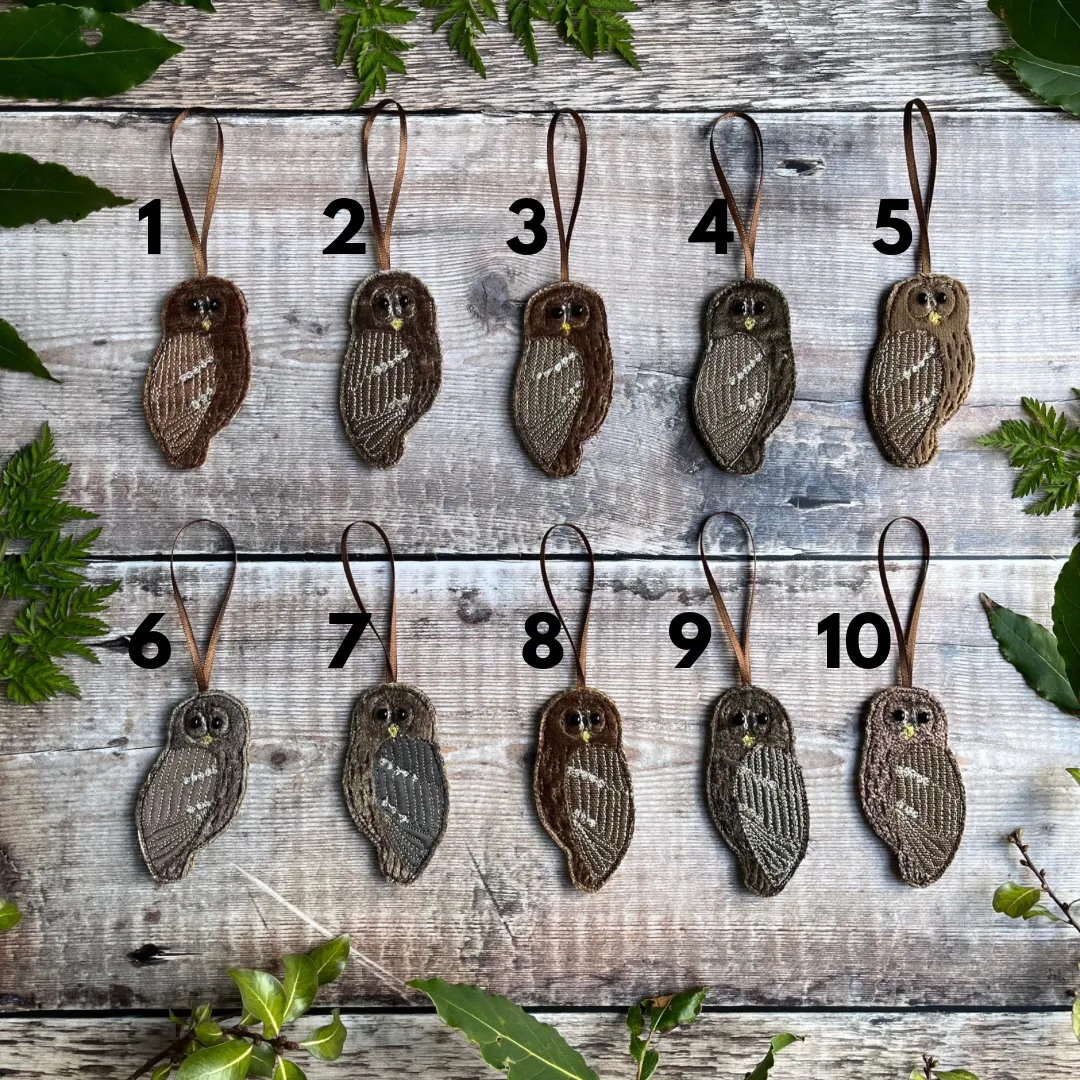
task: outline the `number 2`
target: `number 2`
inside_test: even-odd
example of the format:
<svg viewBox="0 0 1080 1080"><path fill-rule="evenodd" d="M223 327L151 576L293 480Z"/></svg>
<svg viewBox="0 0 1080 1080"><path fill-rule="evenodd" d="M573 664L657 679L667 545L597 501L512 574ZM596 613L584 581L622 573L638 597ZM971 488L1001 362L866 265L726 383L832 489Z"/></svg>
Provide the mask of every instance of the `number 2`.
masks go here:
<svg viewBox="0 0 1080 1080"><path fill-rule="evenodd" d="M361 254L366 252L366 242L351 242L353 237L358 233L365 221L365 214L362 206L355 199L339 198L331 202L324 210L324 216L333 219L343 210L348 210L350 217L349 222L336 239L323 249L323 254Z"/></svg>

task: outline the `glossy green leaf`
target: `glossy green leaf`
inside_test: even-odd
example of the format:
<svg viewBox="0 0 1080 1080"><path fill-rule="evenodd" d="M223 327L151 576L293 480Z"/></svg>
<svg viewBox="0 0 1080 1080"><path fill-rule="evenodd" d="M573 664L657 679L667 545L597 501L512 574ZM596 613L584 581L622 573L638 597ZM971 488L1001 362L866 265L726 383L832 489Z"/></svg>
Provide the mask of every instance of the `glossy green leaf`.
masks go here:
<svg viewBox="0 0 1080 1080"><path fill-rule="evenodd" d="M35 352L23 341L12 325L0 318L0 369L28 373L47 380L58 382L49 372Z"/></svg>
<svg viewBox="0 0 1080 1080"><path fill-rule="evenodd" d="M4 900L0 900L0 931L7 931L12 929L20 923L22 918L22 914L16 905L12 902Z"/></svg>
<svg viewBox="0 0 1080 1080"><path fill-rule="evenodd" d="M318 984L322 986L337 979L343 973L350 951L350 938L348 934L343 934L318 946L308 954L315 966Z"/></svg>
<svg viewBox="0 0 1080 1080"><path fill-rule="evenodd" d="M647 1008L647 1021L651 1029L663 1034L680 1025L691 1025L698 1017L708 991L706 987L671 995L642 1001L643 1009Z"/></svg>
<svg viewBox="0 0 1080 1080"><path fill-rule="evenodd" d="M156 1067L150 1075L150 1080L166 1080L169 1076L172 1070L172 1062L164 1062Z"/></svg>
<svg viewBox="0 0 1080 1080"><path fill-rule="evenodd" d="M1066 770L1069 775L1075 780L1077 784L1080 784L1080 768L1069 767Z"/></svg>
<svg viewBox="0 0 1080 1080"><path fill-rule="evenodd" d="M225 1041L217 1046L200 1049L186 1058L181 1065L174 1080L243 1080L248 1075L249 1065L252 1053L252 1043L243 1039Z"/></svg>
<svg viewBox="0 0 1080 1080"><path fill-rule="evenodd" d="M56 223L62 221L77 221L103 208L130 204L133 200L122 198L107 189L99 187L88 177L72 173L63 166L52 162L40 162L25 154L0 152L0 227L14 228L41 220Z"/></svg>
<svg viewBox="0 0 1080 1080"><path fill-rule="evenodd" d="M285 976L283 982L285 997L284 1025L307 1013L318 992L318 974L315 964L307 954L291 954L284 957Z"/></svg>
<svg viewBox="0 0 1080 1080"><path fill-rule="evenodd" d="M0 13L0 95L23 99L72 101L87 97L108 97L125 91L149 78L167 60L183 48L151 29L109 13L54 4L13 9ZM84 36L101 36L91 45Z"/></svg>
<svg viewBox="0 0 1080 1080"><path fill-rule="evenodd" d="M973 1073L967 1070L959 1069L961 1070L945 1070L947 1071L934 1070L934 1075L937 1080L978 1080L978 1077Z"/></svg>
<svg viewBox="0 0 1080 1080"><path fill-rule="evenodd" d="M1023 920L1028 921L1038 918L1044 918L1051 922L1058 922L1062 921L1058 916L1050 911L1042 905L1036 905L1023 914Z"/></svg>
<svg viewBox="0 0 1080 1080"><path fill-rule="evenodd" d="M766 1080L775 1064L775 1055L796 1041L804 1041L804 1037L786 1033L782 1033L772 1037L769 1049L765 1056L752 1071L746 1074L744 1080Z"/></svg>
<svg viewBox="0 0 1080 1080"><path fill-rule="evenodd" d="M643 1011L639 1002L631 1007L627 1014L626 1025L632 1037L640 1036L643 1026Z"/></svg>
<svg viewBox="0 0 1080 1080"><path fill-rule="evenodd" d="M305 1074L302 1070L296 1063L281 1057L277 1057L272 1075L272 1080L306 1080Z"/></svg>
<svg viewBox="0 0 1080 1080"><path fill-rule="evenodd" d="M1053 630L1068 679L1075 695L1080 695L1080 543L1074 548L1058 576L1055 586L1054 602L1052 610Z"/></svg>
<svg viewBox="0 0 1080 1080"><path fill-rule="evenodd" d="M995 60L1012 68L1022 85L1043 100L1075 115L1080 115L1080 66L1064 64L1043 59L1017 46L1000 51L993 56Z"/></svg>
<svg viewBox="0 0 1080 1080"><path fill-rule="evenodd" d="M212 1013L212 1007L209 1003L205 1003L192 1009L192 1018L193 1024L197 1026L210 1020Z"/></svg>
<svg viewBox="0 0 1080 1080"><path fill-rule="evenodd" d="M273 1037L280 1032L285 1012L285 992L280 982L269 973L251 969L231 969L229 975L239 987L244 1009L262 1023L264 1036Z"/></svg>
<svg viewBox="0 0 1080 1080"><path fill-rule="evenodd" d="M487 993L475 986L467 984L449 984L440 979L412 980L409 985L423 992L431 999L444 1023L461 1031L470 1042L477 1046L485 1062L495 1069L507 1074L508 1080L598 1080L597 1074L588 1066L580 1053L571 1047L553 1027L542 1023L504 997Z"/></svg>
<svg viewBox="0 0 1080 1080"><path fill-rule="evenodd" d="M1080 995L1074 999L1071 1015L1071 1020L1072 1030L1077 1040L1080 1040Z"/></svg>
<svg viewBox="0 0 1080 1080"><path fill-rule="evenodd" d="M1080 64L1080 0L989 0L988 8L1005 23L1014 42L1020 47L1044 59L1070 64Z"/></svg>
<svg viewBox="0 0 1080 1080"><path fill-rule="evenodd" d="M1040 901L1042 894L1038 887L1020 885L1013 882L1006 882L996 890L993 899L993 911L1005 914L1011 918L1021 918Z"/></svg>
<svg viewBox="0 0 1080 1080"><path fill-rule="evenodd" d="M641 1061L639 1074L640 1080L649 1080L656 1071L659 1061L659 1051L650 1048L645 1052Z"/></svg>
<svg viewBox="0 0 1080 1080"><path fill-rule="evenodd" d="M196 1025L194 1030L194 1034L197 1041L203 1046L211 1046L216 1045L222 1041L224 1037L220 1025L211 1020L206 1020Z"/></svg>
<svg viewBox="0 0 1080 1080"><path fill-rule="evenodd" d="M276 1059L276 1055L269 1043L261 1042L254 1045L248 1075L254 1077L272 1077Z"/></svg>
<svg viewBox="0 0 1080 1080"><path fill-rule="evenodd" d="M341 1055L348 1032L340 1020L339 1010L335 1009L330 1023L315 1030L301 1045L309 1054L321 1060L332 1061L337 1060Z"/></svg>

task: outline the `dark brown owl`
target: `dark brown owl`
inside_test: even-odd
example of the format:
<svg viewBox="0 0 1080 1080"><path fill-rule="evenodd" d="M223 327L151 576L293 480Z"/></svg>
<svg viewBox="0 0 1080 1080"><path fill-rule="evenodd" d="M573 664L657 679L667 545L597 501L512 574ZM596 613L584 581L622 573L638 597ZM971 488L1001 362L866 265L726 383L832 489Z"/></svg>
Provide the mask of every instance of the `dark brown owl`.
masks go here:
<svg viewBox="0 0 1080 1080"><path fill-rule="evenodd" d="M168 296L162 311L162 338L148 369L144 387L144 409L150 429L170 465L184 469L198 468L205 462L212 437L231 421L244 401L251 379L251 356L247 333L247 309L243 293L230 280L206 275L185 281Z"/></svg>
<svg viewBox="0 0 1080 1080"><path fill-rule="evenodd" d="M923 689L893 686L875 695L868 705L858 783L863 811L874 832L895 852L901 878L909 885L923 887L939 879L954 858L963 833L966 813L965 794L960 772L948 745L948 720L939 700Z"/></svg>
<svg viewBox="0 0 1080 1080"><path fill-rule="evenodd" d="M918 274L895 285L886 304L883 327L870 368L867 388L871 426L885 457L895 465L914 469L930 462L938 451L938 430L955 414L969 394L976 363L969 331L969 296L963 284L953 278L936 274Z"/></svg>
<svg viewBox="0 0 1080 1080"><path fill-rule="evenodd" d="M512 404L515 426L528 455L548 475L562 477L573 475L579 470L584 442L599 432L612 402L614 367L604 304L599 294L579 284L561 282L543 288L531 297L525 309L523 353L516 372Z"/></svg>
<svg viewBox="0 0 1080 1080"><path fill-rule="evenodd" d="M622 746L622 721L615 703L603 693L587 687L580 687L556 695L547 702L542 713L534 776L534 798L542 824L566 855L570 877L576 888L590 892L598 890L617 869L632 840L635 818L633 794L629 770Z"/></svg>
<svg viewBox="0 0 1080 1080"><path fill-rule="evenodd" d="M803 859L808 845L809 814L802 773L795 755L793 729L786 710L774 696L754 686L742 686L725 691L715 706L711 724L706 777L707 802L715 826L738 858L745 886L761 896L774 896L784 888Z"/></svg>
<svg viewBox="0 0 1080 1080"><path fill-rule="evenodd" d="M207 690L182 701L171 713L165 747L148 774L139 793L136 808L137 832L142 853L153 878L162 883L180 880L191 867L197 853L227 827L240 808L246 790L250 717L246 706L236 698L219 690Z"/></svg>
<svg viewBox="0 0 1080 1080"><path fill-rule="evenodd" d="M384 683L359 696L352 712L349 741L343 774L343 787L348 810L359 828L375 846L381 872L392 881L403 884L413 882L427 864L443 836L447 823L449 796L444 764L437 738L434 706L420 690L403 683Z"/></svg>
<svg viewBox="0 0 1080 1080"><path fill-rule="evenodd" d="M769 282L757 278L736 281L713 295L705 318L705 344L693 392L693 417L698 431L711 457L721 468L736 474L752 474L762 467L766 440L786 415L794 396L796 375L787 302L780 290Z"/></svg>
<svg viewBox="0 0 1080 1080"><path fill-rule="evenodd" d="M393 466L403 457L407 433L431 407L441 387L442 361L435 303L427 287L413 275L399 271L382 271L366 279L357 289L352 303L350 320L352 331L341 370L339 405L346 431L358 455L367 464L382 468Z"/></svg>

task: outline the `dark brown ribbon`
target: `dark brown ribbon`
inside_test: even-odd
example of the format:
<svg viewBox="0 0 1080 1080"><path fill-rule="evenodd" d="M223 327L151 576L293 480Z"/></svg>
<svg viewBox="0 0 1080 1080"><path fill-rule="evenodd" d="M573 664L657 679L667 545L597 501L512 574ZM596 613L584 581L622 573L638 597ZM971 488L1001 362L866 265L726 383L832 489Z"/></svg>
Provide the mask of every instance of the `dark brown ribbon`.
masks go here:
<svg viewBox="0 0 1080 1080"><path fill-rule="evenodd" d="M375 522L368 520L359 520L348 525L342 533L340 548L341 558L345 574L356 602L361 612L368 613L360 595L351 569L348 545L348 539L352 528L357 524L366 525L374 529L382 540L388 557L390 574L390 591L389 622L386 642L371 621L370 627L383 650L386 661L387 682L397 683L396 604L396 572L394 555L391 544L384 530Z"/></svg>
<svg viewBox="0 0 1080 1080"><path fill-rule="evenodd" d="M760 129L752 117L741 111L734 110L726 113L715 120L710 131L709 141L712 163L726 200L729 213L742 243L745 267L744 274L747 280L754 278L754 256L761 205L765 169L763 139ZM745 227L733 193L724 173L716 151L714 138L717 127L724 121L731 118L740 118L749 124L757 146L759 162L759 174L757 190L750 221L749 232Z"/></svg>
<svg viewBox="0 0 1080 1080"><path fill-rule="evenodd" d="M928 223L935 186L937 163L937 146L935 129L929 109L921 99L915 98L908 102L904 111L904 134L907 165L912 194L920 227L920 272L925 275L931 274L931 258L928 227ZM917 107L922 118L929 148L929 175L925 203L922 198L913 141L913 111Z"/></svg>
<svg viewBox="0 0 1080 1080"><path fill-rule="evenodd" d="M752 533L746 521L739 514L729 511L721 511L712 514L703 521L699 534L699 554L712 597L738 665L742 684L746 686L751 685L750 629L756 585L757 559ZM738 638L716 581L708 562L705 550L705 533L709 524L717 517L728 517L738 522L746 534L751 565L751 575L745 610L742 643Z"/></svg>
<svg viewBox="0 0 1080 1080"><path fill-rule="evenodd" d="M918 625L930 555L930 541L926 530L920 521L910 516L901 516L888 523L881 534L878 547L878 570L892 620L900 653L900 686L911 687ZM920 570L916 584L906 634L903 628L888 582L885 561L885 545L887 535L892 526L900 521L907 521L914 525L920 535L922 546L922 557Z"/></svg>
<svg viewBox="0 0 1080 1080"><path fill-rule="evenodd" d="M223 132L219 121L214 117L217 128L217 148L206 199L201 238L197 230L193 214L175 160L173 145L176 132L185 119L191 115L192 110L188 109L177 116L170 129L170 155L175 183L193 250L198 276L203 278L208 274L207 251L207 241L220 183L223 162L224 144Z"/></svg>
<svg viewBox="0 0 1080 1080"><path fill-rule="evenodd" d="M595 559L589 540L581 528L569 522L555 525L548 529L542 540L540 551L540 566L543 583L554 612L570 643L575 659L577 671L577 685L584 688L587 684L587 643L588 625L595 580ZM578 643L576 645L554 597L547 572L546 563L546 549L549 538L554 531L561 528L568 528L574 531L583 543L589 560L589 572L585 603Z"/></svg>
<svg viewBox="0 0 1080 1080"><path fill-rule="evenodd" d="M229 531L222 524L208 518L190 520L176 534L170 555L170 575L179 617L190 652L197 686L200 692L205 692L209 687L216 651L219 641L221 626L234 584L238 563L235 543ZM200 653L175 574L174 560L176 545L184 531L191 526L200 523L207 523L215 526L227 537L232 550L233 564L228 585L212 627L204 659Z"/></svg>
<svg viewBox="0 0 1080 1080"><path fill-rule="evenodd" d="M560 272L562 281L569 281L569 248L582 197L587 161L587 137L584 121L578 112L572 109L557 110L550 122L547 141L547 157L549 178L559 235L561 267ZM563 115L571 116L577 128L579 143L579 158L575 197L568 227L564 228L562 209L559 193L555 162L555 135L560 120Z"/></svg>
<svg viewBox="0 0 1080 1080"><path fill-rule="evenodd" d="M384 99L371 109L364 124L362 139L363 164L367 175L372 227L375 238L380 269L385 271L390 269L390 249L391 231L405 172L407 149L407 125L405 111L399 103L392 99ZM377 204L369 161L369 138L375 120L388 106L393 106L397 111L399 122L399 144L397 168L386 216L384 229Z"/></svg>

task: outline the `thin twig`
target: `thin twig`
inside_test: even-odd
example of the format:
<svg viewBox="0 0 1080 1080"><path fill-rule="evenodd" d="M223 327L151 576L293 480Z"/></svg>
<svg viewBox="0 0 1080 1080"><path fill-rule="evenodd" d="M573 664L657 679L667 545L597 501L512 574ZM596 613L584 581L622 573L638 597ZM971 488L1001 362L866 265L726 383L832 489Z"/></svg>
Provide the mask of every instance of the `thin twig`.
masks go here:
<svg viewBox="0 0 1080 1080"><path fill-rule="evenodd" d="M1080 924L1071 912L1072 905L1060 899L1054 892L1047 880L1046 871L1037 867L1030 858L1028 846L1022 840L1022 830L1018 829L1009 835L1008 841L1019 850L1021 857L1021 864L1030 870L1040 881L1041 889L1058 908L1073 927L1080 933Z"/></svg>
<svg viewBox="0 0 1080 1080"><path fill-rule="evenodd" d="M923 1053L924 1070L924 1074L927 1080L932 1080L933 1072L936 1068L938 1064L938 1060L928 1054Z"/></svg>
<svg viewBox="0 0 1080 1080"><path fill-rule="evenodd" d="M194 1029L190 1028L157 1055L146 1062L131 1075L127 1080L137 1080L148 1073L157 1065L173 1055L177 1051L191 1038Z"/></svg>

